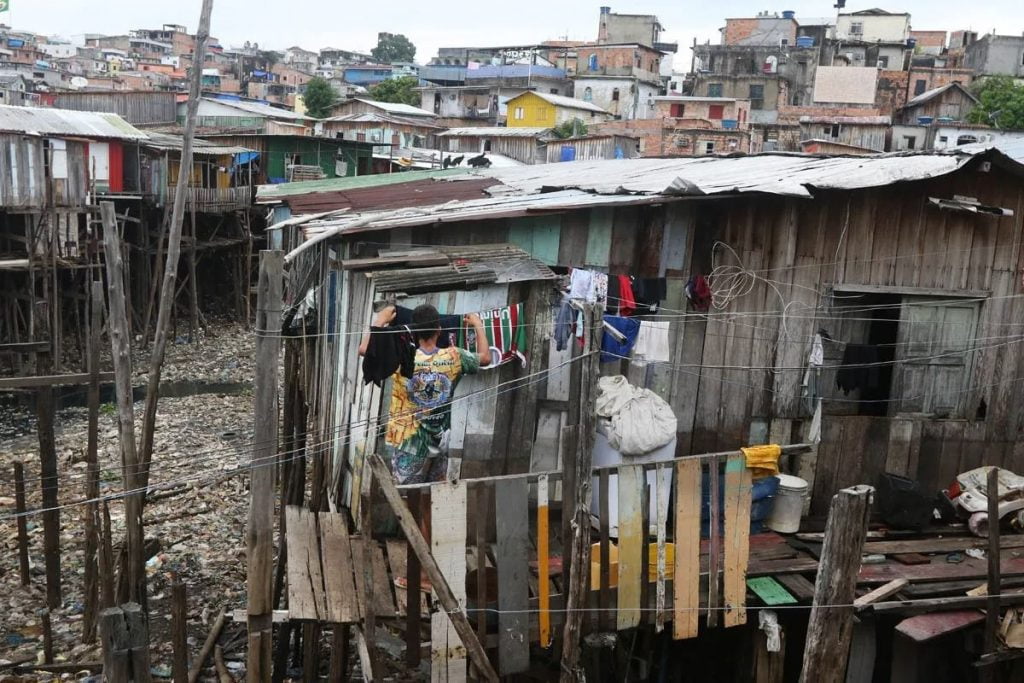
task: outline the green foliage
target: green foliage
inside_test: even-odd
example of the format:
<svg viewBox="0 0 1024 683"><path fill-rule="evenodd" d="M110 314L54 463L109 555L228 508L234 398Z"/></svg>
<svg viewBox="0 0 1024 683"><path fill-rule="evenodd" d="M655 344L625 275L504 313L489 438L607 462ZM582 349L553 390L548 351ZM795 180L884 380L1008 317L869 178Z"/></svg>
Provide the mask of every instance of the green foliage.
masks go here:
<svg viewBox="0 0 1024 683"><path fill-rule="evenodd" d="M970 122L991 125L1001 129L1024 130L1024 85L1018 84L1011 76L999 75L986 78L974 91L980 101L967 117Z"/></svg>
<svg viewBox="0 0 1024 683"><path fill-rule="evenodd" d="M560 124L553 129L553 133L557 138L564 139L573 137L586 136L588 131L587 126L580 118L575 118L569 121L566 121Z"/></svg>
<svg viewBox="0 0 1024 683"><path fill-rule="evenodd" d="M370 53L378 63L412 62L416 52L416 46L405 36L400 34L380 33L378 39L378 44Z"/></svg>
<svg viewBox="0 0 1024 683"><path fill-rule="evenodd" d="M331 85L324 79L320 77L314 77L307 82L303 98L306 109L307 115L316 118L325 118L330 116L331 110L337 101L337 94Z"/></svg>
<svg viewBox="0 0 1024 683"><path fill-rule="evenodd" d="M399 103L415 106L419 106L421 102L419 94L414 90L418 85L418 78L406 76L395 79L386 80L371 87L369 91L370 96L375 100L384 102Z"/></svg>

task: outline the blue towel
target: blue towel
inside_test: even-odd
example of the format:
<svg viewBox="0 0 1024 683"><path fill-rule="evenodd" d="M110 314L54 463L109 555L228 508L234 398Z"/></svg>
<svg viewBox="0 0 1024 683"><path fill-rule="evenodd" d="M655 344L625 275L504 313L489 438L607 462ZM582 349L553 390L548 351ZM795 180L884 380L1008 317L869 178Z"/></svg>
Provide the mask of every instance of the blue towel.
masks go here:
<svg viewBox="0 0 1024 683"><path fill-rule="evenodd" d="M631 355L632 350L636 343L640 328L640 321L634 318L605 315L603 320L625 336L625 340L621 342L606 330L603 333L601 362L606 363L621 360L621 357L627 357Z"/></svg>

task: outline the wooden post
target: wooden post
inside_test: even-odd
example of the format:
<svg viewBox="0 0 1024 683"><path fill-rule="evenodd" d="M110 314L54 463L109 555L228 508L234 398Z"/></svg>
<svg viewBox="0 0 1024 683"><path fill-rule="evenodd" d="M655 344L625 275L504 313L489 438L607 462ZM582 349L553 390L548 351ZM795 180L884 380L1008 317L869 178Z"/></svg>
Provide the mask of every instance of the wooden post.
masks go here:
<svg viewBox="0 0 1024 683"><path fill-rule="evenodd" d="M130 639L121 608L113 607L102 610L99 616L99 629L103 655L103 673L106 681L122 681L126 682L131 680L130 648Z"/></svg>
<svg viewBox="0 0 1024 683"><path fill-rule="evenodd" d="M855 587L866 535L873 487L863 485L840 490L832 499L817 576L813 604L809 620L800 683L838 683L844 679L853 628Z"/></svg>
<svg viewBox="0 0 1024 683"><path fill-rule="evenodd" d="M1000 523L998 507L998 467L993 467L988 471L987 486L988 520L988 554L987 591L988 599L986 609L985 652L990 653L995 652L999 644L1001 579L1000 558ZM992 667L987 667L988 676L993 671Z"/></svg>
<svg viewBox="0 0 1024 683"><path fill-rule="evenodd" d="M99 582L97 556L99 541L99 506L96 500L99 496L98 437L98 422L100 402L99 377L99 350L101 339L103 296L103 284L101 280L91 281L89 302L90 306L90 315L88 343L88 368L90 379L87 393L88 419L87 447L85 456L87 477L85 497L88 502L83 508L84 524L84 584L83 643L94 642L96 634L96 621L99 610Z"/></svg>
<svg viewBox="0 0 1024 683"><path fill-rule="evenodd" d="M113 202L101 202L109 298L108 320L115 374L115 390L118 407L118 421L123 473L123 487L125 492L126 542L126 564L122 569L130 600L145 604L144 540L142 514L143 492L139 491L139 462L135 444L132 375L130 348L131 329L126 315L122 253L116 220L115 208Z"/></svg>
<svg viewBox="0 0 1024 683"><path fill-rule="evenodd" d="M570 580L566 590L565 617L560 680L565 683L582 679L583 672L579 668L579 658L581 647L581 632L589 587L588 577L590 565L590 523L591 469L596 423L594 404L599 373L599 353L602 324L602 315L599 305L590 305L585 312L586 333L585 338L586 347L581 360L579 415L569 417L576 418L579 425L574 473L575 486L569 492L563 488L563 515L567 512L564 501L575 493L575 505L572 522L573 534L570 553ZM647 559L643 559L646 580Z"/></svg>
<svg viewBox="0 0 1024 683"><path fill-rule="evenodd" d="M393 480L387 466L378 454L368 455L371 469L382 493L395 515L412 551L418 558L429 579L441 605L448 615L456 632L466 648L469 657L483 679L490 681L498 681L498 677L472 627L430 551L430 547L412 516Z"/></svg>
<svg viewBox="0 0 1024 683"><path fill-rule="evenodd" d="M129 602L121 607L129 637L129 647L133 681L137 683L147 683L151 680L148 629L146 616L141 605L134 602Z"/></svg>
<svg viewBox="0 0 1024 683"><path fill-rule="evenodd" d="M407 571L405 641L406 639L406 664L411 668L418 668L421 657L420 609L421 599L421 569L418 557L407 542L406 547L406 559ZM412 514L414 523L420 510L420 491L416 489L410 489L407 494L408 507Z"/></svg>
<svg viewBox="0 0 1024 683"><path fill-rule="evenodd" d="M188 679L189 683L197 683L201 672L206 661L212 654L225 623L227 615L226 610L222 607L210 630L198 656L193 661L189 670ZM260 645L264 634L260 632L249 638L250 646L254 641ZM263 677L263 673L269 674L269 670L264 670L258 679L246 678L250 681L256 680L261 681L269 680L269 675ZM267 642L265 646L269 649L271 643ZM251 672L247 672L247 676L251 676Z"/></svg>
<svg viewBox="0 0 1024 683"><path fill-rule="evenodd" d="M197 262L196 254L197 250L197 229L195 200L190 208L190 235L188 261L189 272L190 306L190 341L196 343L198 339L199 325L199 308L197 274L196 266Z"/></svg>
<svg viewBox="0 0 1024 683"><path fill-rule="evenodd" d="M332 638L331 653L328 679L329 683L343 683L348 680L347 673L349 654L349 625L335 624L332 629Z"/></svg>
<svg viewBox="0 0 1024 683"><path fill-rule="evenodd" d="M19 562L21 585L29 587L31 579L28 548L27 521L25 516L26 512L26 505L23 462L15 461L14 466L16 510L17 518L17 530L19 557Z"/></svg>
<svg viewBox="0 0 1024 683"><path fill-rule="evenodd" d="M99 552L100 608L112 608L115 602L114 593L115 581L113 565L113 556L109 508L105 500L101 507L101 521Z"/></svg>
<svg viewBox="0 0 1024 683"><path fill-rule="evenodd" d="M283 251L262 251L260 257L260 273L258 287L258 308L255 327L256 337L255 425L250 476L251 495L247 535L248 636L249 642L247 674L249 681L269 680L271 675L272 619L273 601L273 523L275 464L278 436L278 372L282 297Z"/></svg>
<svg viewBox="0 0 1024 683"><path fill-rule="evenodd" d="M176 577L172 585L171 606L172 623L171 627L172 643L172 674L174 683L188 683L188 655L187 632L187 601L185 584Z"/></svg>
<svg viewBox="0 0 1024 683"><path fill-rule="evenodd" d="M185 205L188 197L188 184L193 158L193 142L201 93L201 76L209 34L213 0L203 0L193 53L192 68L180 162L169 231L166 264L164 269L157 315L157 320L148 376L139 452L142 469L140 479L144 485L148 484L148 465L151 459L161 372L170 328L170 320L175 292Z"/></svg>
<svg viewBox="0 0 1024 683"><path fill-rule="evenodd" d="M46 581L46 604L51 610L61 606L61 576L60 521L58 490L57 459L54 434L54 401L52 384L38 388L36 392L35 407L40 458L40 476L42 495L42 514L44 541L44 558ZM52 345L52 352L41 352L36 355L36 374L47 375L53 371L53 351L60 351L58 346ZM49 336L50 316L40 316L40 333ZM55 308L60 293L52 290L49 302Z"/></svg>
<svg viewBox="0 0 1024 683"><path fill-rule="evenodd" d="M41 617L41 622L43 633L43 647L44 663L53 663L54 659L52 625L50 611L48 609L42 610Z"/></svg>

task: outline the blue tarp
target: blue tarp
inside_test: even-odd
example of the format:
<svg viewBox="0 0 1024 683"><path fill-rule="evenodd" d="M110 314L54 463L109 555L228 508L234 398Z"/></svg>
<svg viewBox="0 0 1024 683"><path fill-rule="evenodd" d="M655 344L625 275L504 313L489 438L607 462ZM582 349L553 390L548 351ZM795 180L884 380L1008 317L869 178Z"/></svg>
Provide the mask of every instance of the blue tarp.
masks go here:
<svg viewBox="0 0 1024 683"><path fill-rule="evenodd" d="M242 153L238 153L234 155L233 163L233 167L236 167L247 164L257 159L261 153L258 152L246 152Z"/></svg>

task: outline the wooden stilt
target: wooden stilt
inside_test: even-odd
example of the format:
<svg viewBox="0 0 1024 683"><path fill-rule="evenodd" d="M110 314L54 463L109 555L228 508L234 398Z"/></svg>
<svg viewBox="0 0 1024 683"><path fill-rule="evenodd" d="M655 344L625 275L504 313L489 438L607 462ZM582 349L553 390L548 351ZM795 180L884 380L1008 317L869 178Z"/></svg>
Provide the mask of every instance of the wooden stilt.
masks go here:
<svg viewBox="0 0 1024 683"><path fill-rule="evenodd" d="M177 577L172 584L171 611L172 622L171 626L172 644L172 674L174 683L188 683L188 655L187 632L187 601L185 584Z"/></svg>
<svg viewBox="0 0 1024 683"><path fill-rule="evenodd" d="M844 680L853 627L855 587L865 539L873 489L868 486L857 486L841 490L833 497L826 528L815 588L814 600L809 620L800 683L837 683Z"/></svg>
<svg viewBox="0 0 1024 683"><path fill-rule="evenodd" d="M247 670L252 681L252 672L257 671L270 675L271 669L273 586L272 577L275 458L278 439L278 367L280 342L279 335L282 294L283 253L279 251L263 251L261 255L259 290L259 310L256 323L256 334L255 426L251 470L251 495L247 534L248 631L250 639Z"/></svg>
<svg viewBox="0 0 1024 683"><path fill-rule="evenodd" d="M84 524L84 584L83 643L92 643L95 639L97 618L99 610L99 569L97 559L99 543L99 507L96 501L99 495L99 470L97 457L98 443L98 422L100 402L99 379L99 349L101 341L103 298L103 286L101 281L91 281L89 298L90 318L88 341L88 370L90 377L87 395L88 415L88 430L86 454L86 486L85 497L88 502L83 508Z"/></svg>
<svg viewBox="0 0 1024 683"><path fill-rule="evenodd" d="M26 505L23 462L15 461L14 466L15 490L19 563L21 586L29 586L31 582L28 546L27 521L25 516L26 512Z"/></svg>

